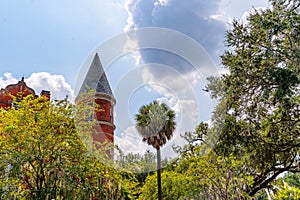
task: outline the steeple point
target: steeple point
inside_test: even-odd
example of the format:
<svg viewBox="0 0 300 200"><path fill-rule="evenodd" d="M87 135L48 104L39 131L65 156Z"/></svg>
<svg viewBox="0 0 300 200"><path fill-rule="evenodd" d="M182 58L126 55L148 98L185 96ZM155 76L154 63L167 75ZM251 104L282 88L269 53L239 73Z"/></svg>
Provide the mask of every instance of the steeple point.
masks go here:
<svg viewBox="0 0 300 200"><path fill-rule="evenodd" d="M96 93L102 93L110 96L113 97L113 94L111 89L107 78L104 70L101 63L98 53L96 53L90 66L86 76L81 87L80 92L80 93L84 91L86 88L87 87L91 89L95 89L96 91Z"/></svg>

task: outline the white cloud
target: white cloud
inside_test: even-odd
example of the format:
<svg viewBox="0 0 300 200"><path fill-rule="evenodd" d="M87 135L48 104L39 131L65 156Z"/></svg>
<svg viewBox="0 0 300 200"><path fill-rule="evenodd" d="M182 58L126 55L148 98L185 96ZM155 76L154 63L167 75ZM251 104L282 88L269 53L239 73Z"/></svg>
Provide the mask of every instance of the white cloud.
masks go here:
<svg viewBox="0 0 300 200"><path fill-rule="evenodd" d="M170 98L164 97L157 99L160 102L167 103L170 108L175 111L176 117L175 122L176 120L176 130L174 131L172 139L166 143L163 147L161 152L163 157L173 158L178 155L173 151L173 145L179 146L183 146L187 142L179 135L184 133L187 131L193 131L198 123L197 120L199 114L196 101L190 100L180 100L175 98L169 97ZM115 136L115 144L118 145L121 150L126 154L130 153L134 153L145 154L146 150L155 151L152 147L143 142L136 129L134 126L131 126L122 132L121 136Z"/></svg>
<svg viewBox="0 0 300 200"><path fill-rule="evenodd" d="M153 90L162 95L168 97L172 96L176 96L182 98L191 98L195 96L195 92L193 88L200 78L200 76L197 71L193 71L182 74L175 70L171 67L162 65L156 65L152 64L151 66L145 67L142 74L142 78L144 83L149 85Z"/></svg>
<svg viewBox="0 0 300 200"><path fill-rule="evenodd" d="M125 8L128 14L127 24L124 29L126 31L139 28L150 27L157 27L166 28L178 31L187 35L194 39L206 48L206 50L212 54L215 54L215 51L219 49L224 36L225 27L224 23L217 20L212 20L209 16L216 14L218 7L218 2L221 0L213 1L207 1L191 0L187 2L180 0L126 0ZM147 56L143 56L144 60ZM163 39L159 42L164 42Z"/></svg>
<svg viewBox="0 0 300 200"><path fill-rule="evenodd" d="M195 90L195 86L200 78L198 74L194 71L184 74L180 74L169 68L164 68L167 70L159 69L155 69L164 75L160 76L155 76L155 74L149 72L147 67L142 75L144 83L147 83L150 88L162 96L156 100L159 102L166 103L176 113L177 129L179 131L182 133L186 131L192 131L197 124L199 113L199 108L197 103L197 96L199 92Z"/></svg>
<svg viewBox="0 0 300 200"><path fill-rule="evenodd" d="M5 72L3 76L5 77L0 76L0 89L3 88L4 88L8 85L10 84L14 84L18 82L18 80L14 77L13 76L11 73L6 72L6 74Z"/></svg>
<svg viewBox="0 0 300 200"><path fill-rule="evenodd" d="M139 135L135 127L133 126L129 126L122 134L122 136L116 136L115 134L115 144L125 153L123 154L133 153L137 154L138 153L142 155L147 151L145 150L152 150L153 152L153 148L142 141L142 139Z"/></svg>
<svg viewBox="0 0 300 200"><path fill-rule="evenodd" d="M223 68L218 71L219 73L219 75L225 75L229 74L229 70L225 68Z"/></svg>
<svg viewBox="0 0 300 200"><path fill-rule="evenodd" d="M154 2L154 5L157 6L168 6L168 5L170 2L170 0L156 0L158 1Z"/></svg>
<svg viewBox="0 0 300 200"><path fill-rule="evenodd" d="M139 51L138 57L145 66L141 74L142 80L146 86L147 92L156 92L160 97L156 100L166 103L176 114L176 118L177 128L171 141L167 143L162 152L166 156L175 154L172 149L172 144L183 145L184 142L180 135L187 131L194 131L199 119L208 120L209 123L211 100L203 94L201 92L204 87L206 78L216 72L220 74L225 74L229 72L224 69L218 70L211 70L212 66L207 61L209 56L219 63L219 56L223 51L223 44L226 26L234 18L240 19L246 11L252 9L252 3L254 7L261 7L267 5L267 0L250 1L241 3L239 0L228 0L206 1L192 0L188 2L177 0L127 0L125 6L128 15L127 24L123 31L135 30L139 28L152 27L164 28L174 30L184 34L192 38L200 46L204 47L203 50L209 54L202 54L196 51L195 58L191 59L181 55L179 50L185 49L189 52L184 43L180 43L176 37L172 40L165 39L162 31L157 39L152 41L161 44L166 48L138 49L143 47L145 38L150 37L147 34L135 36L133 41L129 41L126 45L125 52L133 48L133 47ZM121 136L116 138L116 144L120 143L121 149L126 152L143 152L149 147L141 141L141 138L133 137L125 132L137 134L135 127L129 127ZM175 45L178 51L171 51ZM190 60L196 60L197 62L191 64ZM140 61L135 64L141 64Z"/></svg>
<svg viewBox="0 0 300 200"><path fill-rule="evenodd" d="M138 135L137 131L134 126L131 126L126 129L122 135L123 136L115 136L115 143L125 155L126 155L130 153L144 155L147 150L156 154L156 150L151 146L148 145L144 142L142 142L142 138ZM181 136L180 138L179 132L175 131L171 140L166 143L161 149L161 154L162 158L168 158L170 162L171 161L170 159L174 158L178 155L174 152L173 148L173 145L179 146L183 146L186 142ZM116 150L114 155L118 156L118 152ZM161 167L165 167L167 166L163 166Z"/></svg>
<svg viewBox="0 0 300 200"><path fill-rule="evenodd" d="M218 11L214 14L210 16L211 18L216 19L222 21L226 24L227 24L228 28L233 19L241 19L245 20L246 13L249 13L249 9L250 10L254 8L258 9L259 8L268 6L268 2L267 0L247 1L243 1L243 3L242 4L240 0L223 0L219 2L219 7Z"/></svg>
<svg viewBox="0 0 300 200"><path fill-rule="evenodd" d="M208 76L215 75L216 69L212 59L218 57L218 52L222 49L221 44L224 39L225 27L224 23L219 20L214 20L209 17L217 13L220 0L216 1L204 1L192 0L188 2L177 0L127 0L125 7L128 13L128 23L124 30L126 31L139 28L152 27L165 28L181 34L181 38L177 34L171 35L162 29L152 43L159 44L150 48L142 48L147 45L148 38L154 38L152 32L144 34L138 34L134 38L134 46L141 47L139 57L146 66L142 73L143 83L153 91L157 93L169 103L166 104L173 106L179 101L178 105L183 104L182 100L197 102L196 100L200 95L203 84ZM200 114L194 113L191 121L195 124L196 118L194 117ZM192 112L200 112L196 108L191 106ZM133 46L132 41L129 46Z"/></svg>
<svg viewBox="0 0 300 200"><path fill-rule="evenodd" d="M249 11L244 12L242 15L241 20L240 18L240 23L247 23L248 19L250 15L255 13L255 11L259 11L266 10L266 7L257 7L253 8Z"/></svg>
<svg viewBox="0 0 300 200"><path fill-rule="evenodd" d="M51 92L51 98L54 99L64 99L68 94L69 99L73 101L74 93L69 83L66 82L64 77L61 75L52 74L45 72L36 72L38 73L33 73L29 76L30 77L25 79L27 86L35 90L36 94L41 94L39 93L43 90L47 90ZM7 85L12 84L16 84L19 80L14 77L11 73L4 73L4 78L0 76L0 88L5 88Z"/></svg>
<svg viewBox="0 0 300 200"><path fill-rule="evenodd" d="M31 87L35 90L37 94L39 94L41 90L47 90L51 92L51 98L54 99L64 99L67 95L71 101L72 99L73 101L74 93L69 83L66 82L64 77L61 75L52 74L45 72L39 72L37 73L32 73L29 78L28 78L24 80L28 83L26 84Z"/></svg>

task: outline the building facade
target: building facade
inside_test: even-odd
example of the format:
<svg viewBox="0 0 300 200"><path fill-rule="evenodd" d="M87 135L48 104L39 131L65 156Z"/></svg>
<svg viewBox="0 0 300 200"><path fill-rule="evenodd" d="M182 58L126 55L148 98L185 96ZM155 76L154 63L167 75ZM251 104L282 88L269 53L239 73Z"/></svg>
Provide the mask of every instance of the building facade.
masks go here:
<svg viewBox="0 0 300 200"><path fill-rule="evenodd" d="M25 97L29 95L36 97L38 96L33 89L27 86L23 76L22 78L18 83L9 85L4 88L0 89L0 108L10 108L13 104L13 97L17 98L16 99L16 101L20 101ZM50 98L50 91L42 90L40 95L42 96L46 96L49 100Z"/></svg>
<svg viewBox="0 0 300 200"><path fill-rule="evenodd" d="M95 112L93 114L93 118L96 119L96 124L93 128L93 134L92 132L93 141L99 144L105 143L114 144L114 132L115 128L114 121L114 108L116 101L114 97L105 73L99 58L98 54L95 55L84 80L81 87L79 94L87 88L94 89L95 93L93 96L94 100L92 101L98 105L100 109L95 109ZM18 83L9 85L4 88L0 90L0 108L8 109L13 106L13 95L16 99L16 101L21 101L25 97L29 95L33 95L34 97L38 97L33 89L27 86L25 82L23 77ZM50 100L50 91L42 90L40 95L45 96ZM109 149L108 155L113 156L113 149Z"/></svg>

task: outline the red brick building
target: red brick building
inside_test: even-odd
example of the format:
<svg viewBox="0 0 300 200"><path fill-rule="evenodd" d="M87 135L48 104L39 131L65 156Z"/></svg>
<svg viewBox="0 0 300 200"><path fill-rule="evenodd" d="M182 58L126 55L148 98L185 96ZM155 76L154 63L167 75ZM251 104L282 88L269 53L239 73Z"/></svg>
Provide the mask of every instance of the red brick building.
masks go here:
<svg viewBox="0 0 300 200"><path fill-rule="evenodd" d="M37 96L34 90L26 85L26 82L24 81L24 77L22 77L21 81L17 82L19 83L9 85L4 88L3 87L0 91L0 107L3 108L9 108L12 106L13 102L13 98L12 96L16 97L16 101L20 101L25 97L29 95L33 95L34 97L38 97ZM42 96L46 96L49 100L50 98L50 92L45 90L42 90L40 95Z"/></svg>
<svg viewBox="0 0 300 200"><path fill-rule="evenodd" d="M95 111L94 116L96 120L96 125L94 128L94 132L92 135L94 141L101 143L106 142L112 144L114 143L114 133L115 127L113 119L113 112L114 106L116 102L101 63L98 54L96 54L90 66L87 74L81 87L80 92L83 92L87 87L91 89L95 89L96 91L94 95L95 101L100 107L99 111ZM12 95L16 97L17 101L21 101L25 96L30 95L37 96L34 90L26 85L23 77L22 80L15 84L11 84L0 90L0 107L5 108L11 108L13 101ZM43 90L40 95L46 96L50 100L50 92ZM113 148L108 155L113 156Z"/></svg>

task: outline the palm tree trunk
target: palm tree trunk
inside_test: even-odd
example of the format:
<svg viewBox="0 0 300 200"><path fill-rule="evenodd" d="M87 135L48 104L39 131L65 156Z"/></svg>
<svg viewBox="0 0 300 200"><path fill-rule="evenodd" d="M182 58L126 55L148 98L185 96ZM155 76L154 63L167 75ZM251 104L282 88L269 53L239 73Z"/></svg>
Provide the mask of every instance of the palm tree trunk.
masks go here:
<svg viewBox="0 0 300 200"><path fill-rule="evenodd" d="M161 179L161 157L160 150L158 147L157 152L157 177L158 193L158 200L162 200L162 194Z"/></svg>

